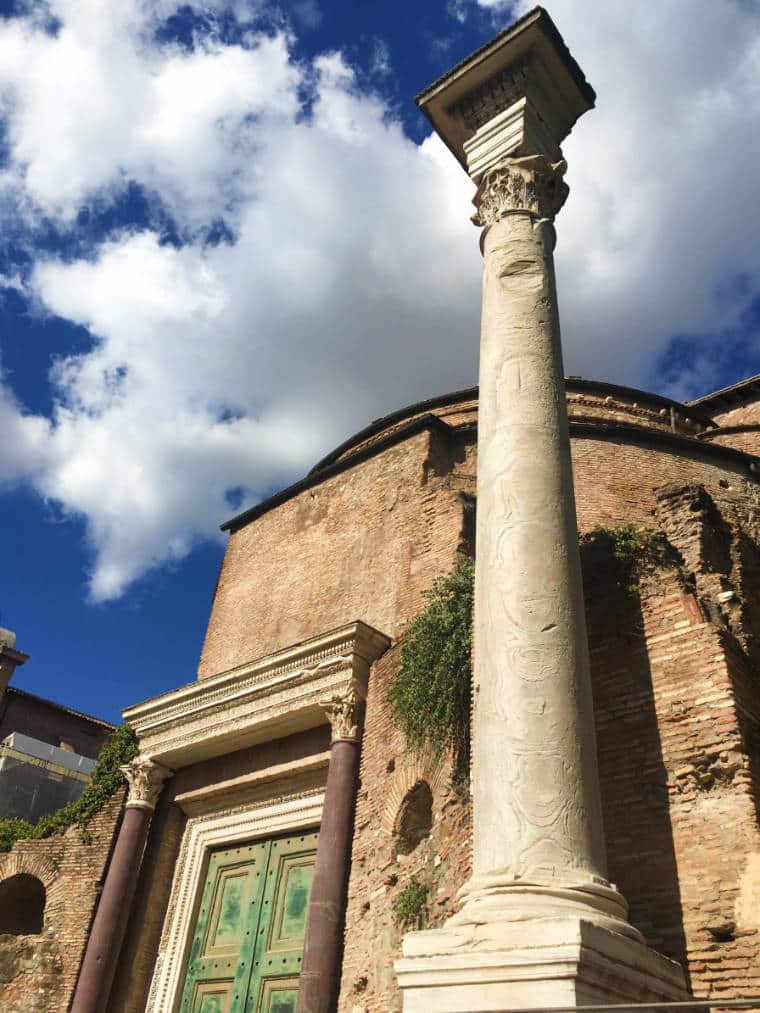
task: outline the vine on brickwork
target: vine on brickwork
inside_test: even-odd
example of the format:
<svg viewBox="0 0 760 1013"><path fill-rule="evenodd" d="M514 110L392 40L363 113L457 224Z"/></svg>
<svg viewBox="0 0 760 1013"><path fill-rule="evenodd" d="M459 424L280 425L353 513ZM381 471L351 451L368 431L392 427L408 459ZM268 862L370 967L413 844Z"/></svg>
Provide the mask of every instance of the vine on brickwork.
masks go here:
<svg viewBox="0 0 760 1013"><path fill-rule="evenodd" d="M465 783L469 769L470 745L472 620L473 606L474 560L463 557L449 574L438 579L425 595L428 604L407 626L403 639L399 671L388 691L388 700L411 748L420 753L429 752L437 762L448 749L453 753L455 782Z"/></svg>
<svg viewBox="0 0 760 1013"><path fill-rule="evenodd" d="M92 838L87 829L88 823L103 807L114 792L126 782L124 776L119 768L134 758L138 751L137 735L129 725L121 724L114 732L102 750L93 771L91 780L80 798L49 815L41 818L34 825L20 818L0 818L0 852L8 852L18 840L46 838L73 825L80 827L83 841L88 843Z"/></svg>
<svg viewBox="0 0 760 1013"><path fill-rule="evenodd" d="M639 578L646 568L664 562L670 547L664 532L647 529L640 529L633 522L615 527L597 527L579 537L581 548L597 552L613 564L616 585L630 595L636 594L639 589Z"/></svg>
<svg viewBox="0 0 760 1013"><path fill-rule="evenodd" d="M416 875L412 875L407 884L394 901L393 906L394 917L397 924L402 927L413 926L417 928L422 928L425 916L429 887L418 880Z"/></svg>

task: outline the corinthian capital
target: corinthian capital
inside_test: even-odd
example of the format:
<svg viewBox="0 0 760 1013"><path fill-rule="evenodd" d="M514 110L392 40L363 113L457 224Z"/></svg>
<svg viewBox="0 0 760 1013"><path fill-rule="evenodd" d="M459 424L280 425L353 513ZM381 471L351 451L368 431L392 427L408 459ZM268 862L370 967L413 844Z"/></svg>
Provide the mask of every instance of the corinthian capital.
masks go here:
<svg viewBox="0 0 760 1013"><path fill-rule="evenodd" d="M491 226L509 214L527 213L537 218L551 221L562 207L570 190L563 178L566 168L564 159L553 164L542 155L518 158L508 158L485 175L473 200L477 210L472 219L477 226Z"/></svg>
<svg viewBox="0 0 760 1013"><path fill-rule="evenodd" d="M129 788L128 799L126 805L153 810L160 794L165 780L174 773L170 769L144 755L139 755L125 765L120 767L128 782Z"/></svg>
<svg viewBox="0 0 760 1013"><path fill-rule="evenodd" d="M327 699L319 701L319 705L324 709L332 728L331 740L334 742L341 739L358 739L358 712L360 701L353 681L346 690Z"/></svg>

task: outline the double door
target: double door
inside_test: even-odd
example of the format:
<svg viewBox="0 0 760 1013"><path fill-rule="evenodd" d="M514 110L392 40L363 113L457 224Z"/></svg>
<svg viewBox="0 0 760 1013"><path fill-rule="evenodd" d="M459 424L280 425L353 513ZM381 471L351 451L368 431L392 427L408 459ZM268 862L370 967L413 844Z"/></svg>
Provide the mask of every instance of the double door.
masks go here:
<svg viewBox="0 0 760 1013"><path fill-rule="evenodd" d="M256 842L212 853L195 926L179 1013L295 1013L307 912L314 867L318 834L314 832Z"/></svg>

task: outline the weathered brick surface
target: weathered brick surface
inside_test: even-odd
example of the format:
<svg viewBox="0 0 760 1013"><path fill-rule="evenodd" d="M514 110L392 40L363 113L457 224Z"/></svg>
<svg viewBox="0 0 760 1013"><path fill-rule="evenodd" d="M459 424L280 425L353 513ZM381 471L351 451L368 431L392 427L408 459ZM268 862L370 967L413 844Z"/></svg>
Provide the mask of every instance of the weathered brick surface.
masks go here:
<svg viewBox="0 0 760 1013"><path fill-rule="evenodd" d="M641 581L639 594L628 594L608 567L585 555L584 564L601 783L610 875L630 902L630 917L652 946L686 965L695 996L737 996L760 992L760 835L757 811L759 695L752 655L742 646L738 616L714 598L741 576L736 572L735 534L700 487L669 487L657 497L659 525L667 529L684 565L657 569ZM437 771L409 756L383 697L398 662L398 647L374 666L368 707L348 909L340 1011L373 1013L400 1008L391 968L402 935L393 918L393 901L411 874L431 885L431 926L453 911L455 893L468 874L471 844L470 807L447 789L450 768L445 764ZM433 787L435 822L430 838L408 856L398 856L392 825L402 797L394 779L404 788L424 776Z"/></svg>
<svg viewBox="0 0 760 1013"><path fill-rule="evenodd" d="M400 648L395 646L373 667L363 739L360 779L348 900L342 980L339 1011L352 1011L356 1005L369 1013L390 1013L401 1008L392 963L399 954L402 929L394 915L393 904L412 876L429 889L424 923L432 928L454 912L456 892L469 876L471 859L471 825L469 800L451 789L451 766L448 759L438 766L409 752L385 699L389 682L397 670ZM433 824L429 838L405 855L394 826L405 795L422 780L431 788Z"/></svg>
<svg viewBox="0 0 760 1013"><path fill-rule="evenodd" d="M740 404L733 407L727 407L713 414L714 421L721 427L726 427L756 423L760 423L760 392L747 393Z"/></svg>
<svg viewBox="0 0 760 1013"><path fill-rule="evenodd" d="M756 630L760 615L756 488L738 486L727 476L715 489L723 499L722 510L703 486L674 483L657 491L654 526L665 532L675 552L673 565L648 574L634 598L611 585L611 574L587 569L585 576L601 776L610 871L631 904L631 918L652 945L687 965L694 994L701 997L755 995L760 989L760 837L758 822L758 732L760 720Z"/></svg>
<svg viewBox="0 0 760 1013"><path fill-rule="evenodd" d="M88 825L89 839L85 842L78 827L71 827L66 832L46 839L17 842L11 851L0 855L0 881L18 874L30 874L40 879L46 890L44 932L39 936L0 936L0 1009L21 1013L66 1013L78 975L87 936L122 810L124 790L120 788Z"/></svg>
<svg viewBox="0 0 760 1013"><path fill-rule="evenodd" d="M59 944L54 930L47 929L41 935L26 935L22 936L0 935L0 996L2 1000L4 1013L38 1013L59 1008L59 998L64 967Z"/></svg>
<svg viewBox="0 0 760 1013"><path fill-rule="evenodd" d="M745 426L733 426L725 430L719 429L704 435L704 439L709 442L725 446L729 446L749 454L760 455L760 423L752 423Z"/></svg>
<svg viewBox="0 0 760 1013"><path fill-rule="evenodd" d="M438 433L425 431L304 492L231 535L221 572L199 670L200 678L223 671L360 618L387 635L396 637L408 617L419 607L422 592L449 565L463 532L464 502L448 481L449 447Z"/></svg>

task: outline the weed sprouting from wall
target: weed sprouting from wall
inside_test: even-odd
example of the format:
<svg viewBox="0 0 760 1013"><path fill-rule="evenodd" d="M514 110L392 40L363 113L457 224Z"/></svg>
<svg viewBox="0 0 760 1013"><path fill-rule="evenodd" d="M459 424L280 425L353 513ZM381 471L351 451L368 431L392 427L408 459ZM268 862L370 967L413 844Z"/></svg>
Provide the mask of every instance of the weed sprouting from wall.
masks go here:
<svg viewBox="0 0 760 1013"><path fill-rule="evenodd" d="M404 888L396 898L393 905L394 918L399 926L406 927L413 926L420 929L423 925L427 906L429 887L419 881L413 874Z"/></svg>

